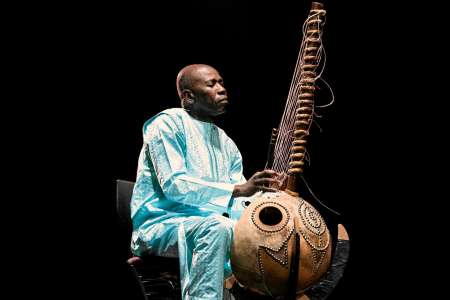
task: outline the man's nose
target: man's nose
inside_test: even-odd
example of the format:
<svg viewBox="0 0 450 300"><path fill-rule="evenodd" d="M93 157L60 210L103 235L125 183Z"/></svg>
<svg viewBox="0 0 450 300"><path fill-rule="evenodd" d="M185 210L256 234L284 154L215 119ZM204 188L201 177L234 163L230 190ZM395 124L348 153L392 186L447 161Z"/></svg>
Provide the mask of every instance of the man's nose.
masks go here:
<svg viewBox="0 0 450 300"><path fill-rule="evenodd" d="M219 84L218 87L219 85L218 92L216 92L220 95L226 95L227 93L227 92L224 86Z"/></svg>

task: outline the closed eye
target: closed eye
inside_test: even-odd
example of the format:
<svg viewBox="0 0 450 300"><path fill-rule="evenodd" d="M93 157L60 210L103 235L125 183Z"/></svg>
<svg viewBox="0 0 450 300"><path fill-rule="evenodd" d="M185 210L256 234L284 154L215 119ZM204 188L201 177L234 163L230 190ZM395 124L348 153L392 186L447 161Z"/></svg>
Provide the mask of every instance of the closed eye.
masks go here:
<svg viewBox="0 0 450 300"><path fill-rule="evenodd" d="M221 86L225 86L224 85L223 79L218 79L220 80L212 80L206 81L206 85L209 87L214 87L218 82Z"/></svg>

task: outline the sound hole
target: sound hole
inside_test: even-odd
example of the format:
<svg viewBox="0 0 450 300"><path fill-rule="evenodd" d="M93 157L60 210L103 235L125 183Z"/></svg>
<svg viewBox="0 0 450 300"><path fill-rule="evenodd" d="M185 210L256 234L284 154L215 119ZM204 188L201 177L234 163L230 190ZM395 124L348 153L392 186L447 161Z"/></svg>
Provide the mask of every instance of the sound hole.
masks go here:
<svg viewBox="0 0 450 300"><path fill-rule="evenodd" d="M272 226L280 223L282 219L282 215L281 211L277 208L272 206L267 206L261 210L259 214L259 218L262 223L266 225Z"/></svg>

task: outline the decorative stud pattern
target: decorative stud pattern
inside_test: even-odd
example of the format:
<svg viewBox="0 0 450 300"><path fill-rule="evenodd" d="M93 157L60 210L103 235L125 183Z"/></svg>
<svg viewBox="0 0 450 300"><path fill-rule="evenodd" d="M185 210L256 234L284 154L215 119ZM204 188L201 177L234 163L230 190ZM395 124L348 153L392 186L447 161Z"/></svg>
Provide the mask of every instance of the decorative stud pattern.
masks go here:
<svg viewBox="0 0 450 300"><path fill-rule="evenodd" d="M302 236L311 248L312 255L314 264L313 268L313 272L317 272L325 257L330 243L330 237L329 232L323 219L314 207L313 207L306 201L302 200L299 205L298 209L301 219L303 226L300 226L299 230Z"/></svg>
<svg viewBox="0 0 450 300"><path fill-rule="evenodd" d="M315 264L313 268L313 272L315 272L315 274L318 270L323 261L326 254L326 251L319 251L313 250L312 253L313 253L313 257L315 261Z"/></svg>
<svg viewBox="0 0 450 300"><path fill-rule="evenodd" d="M305 201L301 201L299 208L299 213L303 224L307 230L314 234L319 236L323 234L326 230L326 226L324 220L314 207Z"/></svg>
<svg viewBox="0 0 450 300"><path fill-rule="evenodd" d="M264 267L262 261L262 254L261 256L262 249L278 263L283 266L283 267L288 268L288 243L291 236L294 231L294 228L292 228L289 233L286 239L282 242L281 246L277 248L273 248L267 245L260 245L258 248L258 262L260 271L263 276L264 274Z"/></svg>
<svg viewBox="0 0 450 300"><path fill-rule="evenodd" d="M288 209L279 203L270 201L265 201L254 208L251 215L251 220L254 225L261 231L265 233L273 233L282 231L288 224L290 219L290 215ZM275 225L265 225L260 221L258 216L260 211L265 207L270 207L270 206L278 208L281 212L282 216L282 222Z"/></svg>

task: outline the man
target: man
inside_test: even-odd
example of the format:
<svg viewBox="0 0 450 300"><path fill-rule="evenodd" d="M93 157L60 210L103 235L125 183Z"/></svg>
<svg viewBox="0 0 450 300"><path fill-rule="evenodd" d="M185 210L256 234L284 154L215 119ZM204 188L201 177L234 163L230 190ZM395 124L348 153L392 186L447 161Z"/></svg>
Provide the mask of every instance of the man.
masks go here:
<svg viewBox="0 0 450 300"><path fill-rule="evenodd" d="M270 170L258 171L247 182L243 175L241 154L233 141L218 127L213 123L215 117L224 113L228 104L227 93L220 75L214 68L206 65L189 65L181 70L177 77L177 90L183 108L174 108L163 111L146 122L143 129L144 140L139 159L137 177L132 199L131 210L133 225L132 250L137 256L147 252L163 256L178 256L180 263L181 286L183 299L222 299L224 278L231 276L229 257L234 225L243 209L242 202L237 197L249 197L258 191L274 191L270 186L281 186L279 174Z"/></svg>

